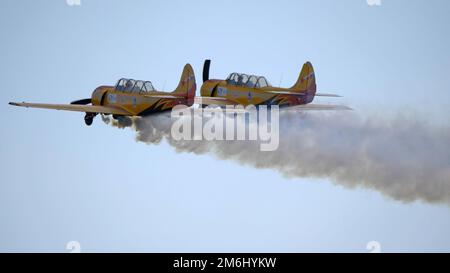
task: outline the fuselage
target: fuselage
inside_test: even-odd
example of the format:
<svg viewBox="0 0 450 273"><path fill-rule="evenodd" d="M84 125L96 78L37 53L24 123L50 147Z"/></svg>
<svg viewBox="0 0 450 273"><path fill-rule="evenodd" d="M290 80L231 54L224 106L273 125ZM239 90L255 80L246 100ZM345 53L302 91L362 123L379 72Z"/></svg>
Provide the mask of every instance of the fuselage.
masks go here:
<svg viewBox="0 0 450 273"><path fill-rule="evenodd" d="M185 97L170 98L152 97L152 95L159 96L165 96L169 94L166 92L153 91L150 93L143 94L136 92L128 92L116 90L115 86L99 86L92 92L92 105L118 107L130 113L134 116L140 116L168 110L179 104L188 105L193 103Z"/></svg>
<svg viewBox="0 0 450 273"><path fill-rule="evenodd" d="M219 97L224 98L234 103L246 106L249 105L268 105L291 106L306 104L312 102L314 96L309 96L308 94L302 95L278 94L269 93L270 91L283 92L293 92L294 90L287 88L283 88L270 86L262 87L251 87L228 84L226 80L216 80L212 79L204 82L201 88L201 96L208 97Z"/></svg>

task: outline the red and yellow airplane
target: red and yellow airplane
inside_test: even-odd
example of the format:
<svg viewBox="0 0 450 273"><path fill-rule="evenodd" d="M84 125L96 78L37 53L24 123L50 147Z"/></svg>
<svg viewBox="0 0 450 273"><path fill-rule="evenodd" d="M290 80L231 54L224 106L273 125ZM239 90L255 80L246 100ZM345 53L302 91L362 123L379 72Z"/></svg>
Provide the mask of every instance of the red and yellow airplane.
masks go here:
<svg viewBox="0 0 450 273"><path fill-rule="evenodd" d="M186 64L183 70L180 81L177 88L172 93L156 91L151 82L123 78L119 80L115 86L99 86L93 92L91 98L74 101L69 104L62 104L24 103L9 102L10 105L26 107L51 109L73 111L86 112L84 119L87 126L91 125L94 117L98 114L112 114L114 118L122 116L142 116L171 109L175 106L181 104L189 106L193 105L196 89L196 84L194 72L190 64Z"/></svg>
<svg viewBox="0 0 450 273"><path fill-rule="evenodd" d="M268 82L265 77L238 73L231 73L226 80L209 79L210 60L205 60L203 71L203 84L201 88L201 97L197 97L194 101L203 107L207 105L216 105L220 106L231 105L241 105L245 106L250 105L276 105L304 110L350 110L351 108L345 106L339 105L310 104L313 100L315 96L340 97L340 95L320 93L316 93L316 81L312 63L306 62L303 66L297 81L292 87L288 88L273 87Z"/></svg>

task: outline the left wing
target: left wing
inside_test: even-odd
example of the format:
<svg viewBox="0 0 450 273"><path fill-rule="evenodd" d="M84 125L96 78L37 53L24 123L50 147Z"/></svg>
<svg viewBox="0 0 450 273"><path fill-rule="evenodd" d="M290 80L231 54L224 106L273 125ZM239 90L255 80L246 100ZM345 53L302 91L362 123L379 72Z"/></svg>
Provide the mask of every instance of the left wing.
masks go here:
<svg viewBox="0 0 450 273"><path fill-rule="evenodd" d="M194 99L194 103L198 104L202 104L211 105L211 104L220 106L233 105L237 105L237 103L229 100L225 98L219 97L195 97Z"/></svg>
<svg viewBox="0 0 450 273"><path fill-rule="evenodd" d="M55 104L33 103L28 103L24 102L22 103L10 102L9 104L11 105L24 107L50 109L59 110L74 111L90 113L102 113L106 114L127 115L133 115L133 114L123 109L116 107L103 106L91 105L67 104Z"/></svg>

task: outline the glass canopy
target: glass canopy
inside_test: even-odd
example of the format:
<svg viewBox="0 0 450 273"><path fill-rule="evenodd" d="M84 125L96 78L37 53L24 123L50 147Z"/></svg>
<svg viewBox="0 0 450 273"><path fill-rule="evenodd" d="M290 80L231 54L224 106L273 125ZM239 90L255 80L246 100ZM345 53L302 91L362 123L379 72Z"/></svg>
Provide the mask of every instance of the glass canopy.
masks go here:
<svg viewBox="0 0 450 273"><path fill-rule="evenodd" d="M117 83L115 87L115 90L124 92L133 93L146 93L154 91L156 91L153 86L151 82L149 81L136 80L132 79L121 78Z"/></svg>
<svg viewBox="0 0 450 273"><path fill-rule="evenodd" d="M260 88L270 86L270 85L267 80L263 76L249 75L241 73L232 73L226 78L227 84L251 88Z"/></svg>

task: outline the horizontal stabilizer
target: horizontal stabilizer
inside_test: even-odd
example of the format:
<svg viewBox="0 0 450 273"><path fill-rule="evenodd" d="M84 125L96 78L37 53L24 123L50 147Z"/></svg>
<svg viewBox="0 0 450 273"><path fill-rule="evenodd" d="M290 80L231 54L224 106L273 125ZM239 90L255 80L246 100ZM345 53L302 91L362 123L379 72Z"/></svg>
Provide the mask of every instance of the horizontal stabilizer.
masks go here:
<svg viewBox="0 0 450 273"><path fill-rule="evenodd" d="M341 95L326 93L316 93L315 96L319 96L330 97L342 97Z"/></svg>
<svg viewBox="0 0 450 273"><path fill-rule="evenodd" d="M353 110L353 109L347 106L341 105L337 105L317 104L306 104L304 105L300 105L284 108L283 110L291 111L295 111L297 110L301 111L310 110Z"/></svg>
<svg viewBox="0 0 450 273"><path fill-rule="evenodd" d="M291 95L304 96L305 94L306 93L299 92L283 91L264 91L271 94L284 95Z"/></svg>
<svg viewBox="0 0 450 273"><path fill-rule="evenodd" d="M305 95L305 93L299 92L281 91L264 91L271 94L284 95L294 95L301 96ZM332 97L343 97L341 96L336 94L324 93L315 93L315 96Z"/></svg>

